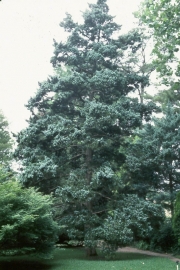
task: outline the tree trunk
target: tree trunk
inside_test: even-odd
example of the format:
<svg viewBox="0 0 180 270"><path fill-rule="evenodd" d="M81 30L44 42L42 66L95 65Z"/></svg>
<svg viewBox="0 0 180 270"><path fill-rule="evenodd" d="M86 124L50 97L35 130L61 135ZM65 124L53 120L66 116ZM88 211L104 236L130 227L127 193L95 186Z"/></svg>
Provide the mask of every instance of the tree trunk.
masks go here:
<svg viewBox="0 0 180 270"><path fill-rule="evenodd" d="M88 247L86 247L86 256L90 257L91 256L97 256L96 248Z"/></svg>
<svg viewBox="0 0 180 270"><path fill-rule="evenodd" d="M88 148L86 151L86 166L87 170L86 177L86 182L87 186L89 186L92 178L92 170L91 166L92 156L92 149ZM87 202L87 207L90 212L91 210L91 202Z"/></svg>
<svg viewBox="0 0 180 270"><path fill-rule="evenodd" d="M89 186L92 178L92 169L91 165L93 152L91 148L87 148L86 153L86 169L87 167L86 180L87 186ZM96 248L94 247L89 247L87 246L85 247L86 251L86 256L97 256ZM91 201L86 202L87 208L90 214L92 211L92 205ZM90 230L91 228L91 224L87 224L89 223L85 224L85 227L84 225L85 230ZM91 240L90 238L89 240Z"/></svg>

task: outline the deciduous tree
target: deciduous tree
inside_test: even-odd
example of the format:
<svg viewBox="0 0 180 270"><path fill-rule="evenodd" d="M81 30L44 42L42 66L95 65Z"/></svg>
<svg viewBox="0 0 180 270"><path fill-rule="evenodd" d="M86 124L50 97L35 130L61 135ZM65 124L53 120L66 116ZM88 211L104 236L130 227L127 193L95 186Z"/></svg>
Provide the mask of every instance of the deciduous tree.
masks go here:
<svg viewBox="0 0 180 270"><path fill-rule="evenodd" d="M179 0L145 0L142 5L138 13L136 14L140 19L142 23L151 29L152 34L154 41L154 47L152 52L155 58L154 63L156 67L156 70L159 74L161 78L161 85L163 82L164 86L163 92L161 92L156 96L156 100L166 105L169 101L179 106L180 94L179 90L180 88L179 80L180 72L179 51L180 45L180 38L179 40L180 32L180 24L179 20L180 10Z"/></svg>

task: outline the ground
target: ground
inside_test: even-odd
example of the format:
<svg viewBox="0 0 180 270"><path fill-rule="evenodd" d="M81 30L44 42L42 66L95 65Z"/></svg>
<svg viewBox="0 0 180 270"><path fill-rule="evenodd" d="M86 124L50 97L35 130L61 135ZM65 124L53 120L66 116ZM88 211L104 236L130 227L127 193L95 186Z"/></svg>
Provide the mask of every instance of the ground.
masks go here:
<svg viewBox="0 0 180 270"><path fill-rule="evenodd" d="M118 249L119 252L137 253L144 254L151 256L155 256L160 257L168 258L173 261L176 262L176 261L180 261L180 259L173 256L173 255L165 253L159 253L153 252L146 250L140 250L136 248L129 247L126 247Z"/></svg>

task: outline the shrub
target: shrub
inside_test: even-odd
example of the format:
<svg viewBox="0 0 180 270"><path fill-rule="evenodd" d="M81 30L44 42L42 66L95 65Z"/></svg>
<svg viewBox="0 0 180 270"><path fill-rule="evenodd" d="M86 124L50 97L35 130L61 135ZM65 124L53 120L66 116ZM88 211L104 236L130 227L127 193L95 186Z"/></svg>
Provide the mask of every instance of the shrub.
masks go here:
<svg viewBox="0 0 180 270"><path fill-rule="evenodd" d="M162 224L158 232L155 233L151 240L150 245L150 249L158 251L169 252L167 251L172 251L176 243L176 242L173 230L172 227L172 221L167 219L164 224Z"/></svg>
<svg viewBox="0 0 180 270"><path fill-rule="evenodd" d="M25 189L14 179L6 181L2 180L2 174L4 180L4 174L0 171L0 219L0 255L4 255L29 254L34 254L46 257L51 254L51 251L57 239L58 227L56 223L53 219L51 210L52 200L51 196L47 195L43 195L39 192L38 192L33 188Z"/></svg>

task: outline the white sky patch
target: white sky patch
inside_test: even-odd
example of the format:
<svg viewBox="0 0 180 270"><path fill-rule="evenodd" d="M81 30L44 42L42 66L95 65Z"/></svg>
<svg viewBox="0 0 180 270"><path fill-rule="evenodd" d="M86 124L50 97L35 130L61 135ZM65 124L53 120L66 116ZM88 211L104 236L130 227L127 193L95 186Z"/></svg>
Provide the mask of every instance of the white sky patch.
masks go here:
<svg viewBox="0 0 180 270"><path fill-rule="evenodd" d="M56 39L58 42L65 39L65 35L59 24L65 16L66 11L72 15L75 22L80 21L82 16L81 12L88 8L87 2L96 4L96 0L44 0L1 0L0 3L0 108L4 113L10 124L10 130L14 132L19 131L27 126L25 119L29 119L29 113L25 106L31 96L34 96L38 88L38 81L42 81L47 79L48 75L53 74L52 66L49 59L53 56L53 39ZM111 14L116 16L115 21L122 25L122 31L123 33L129 30L133 27L133 19L135 22L132 12L136 11L141 0L108 0L107 3L109 5Z"/></svg>

